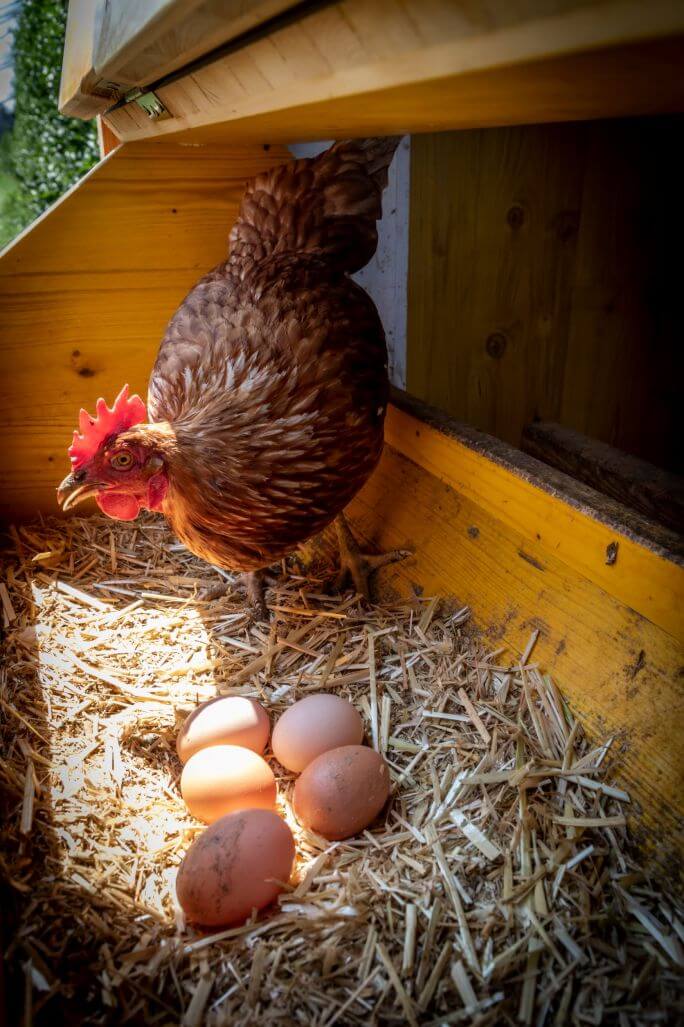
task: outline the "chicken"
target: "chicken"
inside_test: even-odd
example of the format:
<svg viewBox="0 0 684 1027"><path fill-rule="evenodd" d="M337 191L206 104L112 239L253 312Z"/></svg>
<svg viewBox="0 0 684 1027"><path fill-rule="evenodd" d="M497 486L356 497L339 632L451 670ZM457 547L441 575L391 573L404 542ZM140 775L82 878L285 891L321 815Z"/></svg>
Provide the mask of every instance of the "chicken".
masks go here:
<svg viewBox="0 0 684 1027"><path fill-rule="evenodd" d="M381 455L388 394L387 355L383 327L371 298L348 276L364 266L375 252L382 194L397 138L339 142L316 158L299 160L262 174L248 184L237 221L230 234L228 259L200 280L170 321L151 375L147 406L125 386L110 409L100 398L95 419L83 410L69 452L73 469L57 489L64 511L92 495L108 516L130 521L143 509L163 512L176 535L193 553L222 568L247 573L250 598L263 609L259 573L338 518L342 570L350 573L357 591L368 597L368 576L375 568L405 555L402 551L370 557L360 553L341 512L370 476Z"/></svg>

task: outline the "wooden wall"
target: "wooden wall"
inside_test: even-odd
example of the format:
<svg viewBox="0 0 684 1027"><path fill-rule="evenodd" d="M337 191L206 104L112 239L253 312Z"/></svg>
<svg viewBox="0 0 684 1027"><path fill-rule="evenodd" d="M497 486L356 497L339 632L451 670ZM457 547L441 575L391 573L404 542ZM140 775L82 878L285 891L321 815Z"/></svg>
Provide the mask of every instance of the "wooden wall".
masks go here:
<svg viewBox="0 0 684 1027"><path fill-rule="evenodd" d="M405 595L448 596L471 609L475 623L493 644L523 652L532 634L538 632L533 658L555 681L593 739L619 738L617 757L620 778L628 783L638 824L646 830L653 855L676 881L684 847L683 816L684 734L672 728L684 717L684 695L681 684L684 630L684 574L681 557L666 547L677 539L633 516L626 523L623 508L509 447L396 395L386 422L386 448L378 469L348 508L355 534L384 550L407 547L414 555L381 571L380 585ZM609 547L617 543L617 560L605 559Z"/></svg>
<svg viewBox="0 0 684 1027"><path fill-rule="evenodd" d="M125 381L145 397L149 373L165 326L181 300L202 274L226 256L228 233L235 217L247 178L290 157L286 150L274 146L268 150L254 145L186 147L171 143L144 142L120 146L0 256L0 308L2 312L2 336L0 340L0 421L3 443L0 453L0 516L31 517L38 511L57 512L54 489L69 469L67 451L81 406L91 409L100 394L111 402Z"/></svg>
<svg viewBox="0 0 684 1027"><path fill-rule="evenodd" d="M679 293L679 241L684 224L681 176L672 146L682 127L682 118L670 117L493 129L415 136L412 145L407 390L461 419L518 446L524 424L535 418L560 422L664 467L681 471L682 341Z"/></svg>

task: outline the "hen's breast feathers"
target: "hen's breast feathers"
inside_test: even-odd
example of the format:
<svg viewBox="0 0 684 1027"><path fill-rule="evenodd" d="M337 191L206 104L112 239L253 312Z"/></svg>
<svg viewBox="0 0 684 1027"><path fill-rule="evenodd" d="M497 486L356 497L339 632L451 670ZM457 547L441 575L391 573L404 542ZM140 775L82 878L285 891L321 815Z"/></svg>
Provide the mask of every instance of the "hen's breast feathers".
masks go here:
<svg viewBox="0 0 684 1027"><path fill-rule="evenodd" d="M344 273L366 263L376 246L375 221L380 215L381 190L395 143L382 140L338 145L313 161L299 161L261 176L247 190L239 219L232 232L230 258L199 282L171 320L150 381L149 408L153 420L170 420L177 438L177 455L170 472L171 487L165 510L179 536L194 550L214 562L241 570L264 566L325 526L360 489L380 457L388 384L384 332L372 301Z"/></svg>

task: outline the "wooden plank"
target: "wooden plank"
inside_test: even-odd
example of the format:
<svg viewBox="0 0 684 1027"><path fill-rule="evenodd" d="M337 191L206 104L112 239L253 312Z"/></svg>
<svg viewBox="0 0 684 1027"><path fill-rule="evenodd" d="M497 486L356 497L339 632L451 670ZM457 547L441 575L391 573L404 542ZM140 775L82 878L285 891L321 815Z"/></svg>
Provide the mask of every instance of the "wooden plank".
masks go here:
<svg viewBox="0 0 684 1027"><path fill-rule="evenodd" d="M682 351L676 274L678 241L683 225L676 166L668 158L672 136L682 130L681 117L673 117L510 128L417 136L412 145L408 355L407 389L458 418L519 446L524 425L533 420L556 421L681 474Z"/></svg>
<svg viewBox="0 0 684 1027"><path fill-rule="evenodd" d="M100 151L100 157L103 158L120 144L120 141L110 127L104 121L101 116L97 116L97 125L98 139Z"/></svg>
<svg viewBox="0 0 684 1027"><path fill-rule="evenodd" d="M495 511L498 519L525 541L523 560L544 568L548 557L558 560L622 604L678 639L684 638L684 576L682 572L681 539L665 529L658 530L624 508L579 485L560 472L554 472L503 443L450 420L414 403L412 409L421 411L421 424L409 413L394 406L389 411L386 426L386 442L444 484L476 504ZM609 547L618 542L618 557L611 562Z"/></svg>
<svg viewBox="0 0 684 1027"><path fill-rule="evenodd" d="M194 0L149 0L142 4L135 0L120 0L116 3L106 3L102 0L70 0L58 108L65 115L89 119L109 108L119 97L134 87L146 85L178 69L279 14L295 4L297 0Z"/></svg>
<svg viewBox="0 0 684 1027"><path fill-rule="evenodd" d="M539 422L527 425L523 433L522 446L524 451L539 460L573 477L677 532L684 531L684 479L573 430L551 422Z"/></svg>
<svg viewBox="0 0 684 1027"><path fill-rule="evenodd" d="M250 139L288 141L398 132L442 131L453 128L565 120L681 110L684 106L684 85L679 74L683 52L684 8L674 0L653 0L646 9L642 3L605 0L588 6L569 0L548 3L536 0L524 5L460 6L445 0L385 0L371 4L364 0L342 0L328 8L314 11L296 23L157 90L173 117L152 123L132 104L108 114L108 121L123 140L171 133L188 140Z"/></svg>
<svg viewBox="0 0 684 1027"><path fill-rule="evenodd" d="M120 0L115 4L107 5L95 52L95 64L102 75L128 87L152 82L194 61L230 40L245 33L296 4L297 0L206 0L148 0L143 5L136 0Z"/></svg>
<svg viewBox="0 0 684 1027"><path fill-rule="evenodd" d="M574 277L577 224L580 219L586 124L504 128L417 136L413 141L411 180L407 388L415 395L470 424L517 445L524 425L536 416L550 420L560 412Z"/></svg>
<svg viewBox="0 0 684 1027"><path fill-rule="evenodd" d="M103 87L100 77L94 70L94 51L104 6L103 0L70 0L68 11L58 105L61 114L88 119L103 113L114 101L113 89Z"/></svg>
<svg viewBox="0 0 684 1027"><path fill-rule="evenodd" d="M31 517L38 510L56 513L54 489L68 468L67 449L80 405L91 409L99 394L111 399L126 380L144 396L148 376L164 328L180 301L202 274L226 256L228 232L235 218L246 178L290 158L286 150L253 146L221 147L185 147L164 143L139 143L120 146L0 256L0 300L3 310L3 331L0 343L0 405L4 444L0 458L0 516Z"/></svg>
<svg viewBox="0 0 684 1027"><path fill-rule="evenodd" d="M476 625L485 630L492 645L509 644L508 659L523 651L533 631L540 631L533 657L554 679L595 740L618 737L620 775L634 796L638 827L646 828L655 857L665 866L676 866L682 845L684 738L675 728L684 714L681 685L682 645L681 601L664 619L676 630L676 636L638 612L611 590L590 579L577 556L589 537L603 528L590 515L530 484L526 477L536 462L522 455L522 473L499 463L501 443L491 440L497 459L439 431L392 407L387 432L389 442L377 472L348 509L357 535L382 548L410 548L415 556L382 572L385 592L448 596L472 609ZM630 559L630 573L658 581L662 598L682 595L684 571L676 562L664 560L645 546ZM570 535L569 546L556 545L563 534ZM631 590L635 594L642 588L638 576ZM510 461L519 459L508 446Z"/></svg>

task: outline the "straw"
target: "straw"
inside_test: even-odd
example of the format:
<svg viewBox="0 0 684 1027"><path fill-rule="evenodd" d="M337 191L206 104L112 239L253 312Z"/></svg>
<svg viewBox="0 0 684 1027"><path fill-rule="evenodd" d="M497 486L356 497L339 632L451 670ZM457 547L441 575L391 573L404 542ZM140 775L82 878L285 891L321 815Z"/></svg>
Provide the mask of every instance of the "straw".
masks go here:
<svg viewBox="0 0 684 1027"><path fill-rule="evenodd" d="M9 894L5 948L12 1016L72 1023L293 1024L607 1024L672 1023L682 1011L682 909L663 883L649 877L628 830L629 796L622 783L613 784L610 745L587 739L551 680L530 662L536 631L523 652L489 648L459 607L434 597L362 608L355 597L326 594L321 585L328 570L313 566L311 579L294 570L268 592L271 624L254 621L237 578L208 567L174 540L164 522L149 516L131 525L94 517L39 523L13 530L3 563L4 666L0 670L1 763L4 827L0 866ZM390 803L376 823L354 838L332 844L299 828L290 807L294 778L267 753L279 783L279 810L296 835L297 859L292 880L275 905L247 923L205 932L187 924L175 900L174 876L191 841L204 828L187 813L178 791L177 729L195 705L218 694L252 696L264 705L273 721L299 697L323 689L348 698L363 715L367 741L385 754L393 781Z"/></svg>

